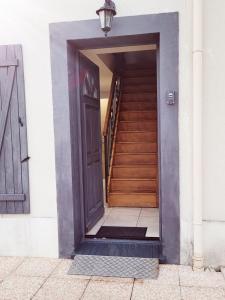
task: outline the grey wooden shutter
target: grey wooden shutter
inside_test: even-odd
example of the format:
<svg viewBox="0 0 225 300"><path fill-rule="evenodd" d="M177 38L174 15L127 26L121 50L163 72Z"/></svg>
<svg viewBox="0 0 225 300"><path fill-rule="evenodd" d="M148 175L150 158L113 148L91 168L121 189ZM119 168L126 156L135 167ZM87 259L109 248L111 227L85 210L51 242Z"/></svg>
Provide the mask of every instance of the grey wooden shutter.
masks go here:
<svg viewBox="0 0 225 300"><path fill-rule="evenodd" d="M28 152L27 151L27 136L26 119L25 102L24 79L23 68L22 49L20 45L9 45L5 46L0 46L0 213L5 214L29 213L30 209L29 200Z"/></svg>

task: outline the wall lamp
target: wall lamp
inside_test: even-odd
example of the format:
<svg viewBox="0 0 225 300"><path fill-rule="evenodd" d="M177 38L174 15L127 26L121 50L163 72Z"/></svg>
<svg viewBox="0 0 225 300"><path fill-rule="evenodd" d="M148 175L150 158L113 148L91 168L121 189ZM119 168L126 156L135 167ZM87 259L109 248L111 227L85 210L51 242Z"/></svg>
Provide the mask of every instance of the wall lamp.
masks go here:
<svg viewBox="0 0 225 300"><path fill-rule="evenodd" d="M116 8L114 2L110 0L105 0L105 2L103 6L99 9L96 12L99 17L102 31L105 33L105 37L107 37L109 31L111 30L112 26L112 22L113 18L116 14Z"/></svg>

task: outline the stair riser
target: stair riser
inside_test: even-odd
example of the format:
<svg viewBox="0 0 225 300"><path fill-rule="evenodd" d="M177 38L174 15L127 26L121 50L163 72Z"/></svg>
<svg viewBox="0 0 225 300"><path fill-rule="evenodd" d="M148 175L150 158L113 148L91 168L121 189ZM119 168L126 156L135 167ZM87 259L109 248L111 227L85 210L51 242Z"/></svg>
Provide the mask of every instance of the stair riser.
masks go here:
<svg viewBox="0 0 225 300"><path fill-rule="evenodd" d="M127 86L123 87L123 93L129 93L136 92L140 93L142 92L146 93L144 92L150 92L148 93L155 92L156 94L157 88L155 85L144 85L142 86L134 85L132 86Z"/></svg>
<svg viewBox="0 0 225 300"><path fill-rule="evenodd" d="M131 102L131 101L135 102L142 101L146 101L155 102L157 98L157 93L155 92L151 92L153 93L129 93L122 95L122 103L127 101Z"/></svg>
<svg viewBox="0 0 225 300"><path fill-rule="evenodd" d="M116 152L119 153L152 153L157 152L157 144L155 143L144 144L136 143L133 143L129 144L116 144Z"/></svg>
<svg viewBox="0 0 225 300"><path fill-rule="evenodd" d="M110 183L109 190L109 196L108 201L110 206L133 207L157 207L157 179L158 168L157 159L157 85L155 69L151 69L141 70L134 68L124 71L122 97L120 107L118 128Z"/></svg>
<svg viewBox="0 0 225 300"><path fill-rule="evenodd" d="M140 121L136 122L119 122L118 129L120 131L146 131L153 132L157 130L157 125L156 121L148 121L146 122Z"/></svg>
<svg viewBox="0 0 225 300"><path fill-rule="evenodd" d="M131 85L138 85L141 84L139 85L151 84L155 84L156 86L157 82L156 77L154 76L150 76L146 77L140 77L126 78L123 80L123 84L124 86Z"/></svg>
<svg viewBox="0 0 225 300"><path fill-rule="evenodd" d="M145 102L127 102L122 102L120 108L121 111L128 111L133 110L138 111L153 110L153 111L157 109L157 107L156 102L151 103L150 100L148 103L147 101Z"/></svg>
<svg viewBox="0 0 225 300"><path fill-rule="evenodd" d="M124 72L123 73L123 78L139 77L156 76L156 74L155 70L151 69L147 70L147 69L145 70L127 70Z"/></svg>
<svg viewBox="0 0 225 300"><path fill-rule="evenodd" d="M155 154L140 154L136 155L128 154L127 153L122 155L120 154L115 154L114 159L114 165L118 165L141 164L156 164L157 162L157 155Z"/></svg>
<svg viewBox="0 0 225 300"><path fill-rule="evenodd" d="M113 167L112 172L112 177L115 178L132 178L155 179L157 175L157 167L155 166L150 166L146 167Z"/></svg>
<svg viewBox="0 0 225 300"><path fill-rule="evenodd" d="M140 192L156 192L156 182L155 180L143 181L136 181L132 180L122 181L113 180L111 183L110 190L110 192L124 192L122 193L131 192L137 193Z"/></svg>
<svg viewBox="0 0 225 300"><path fill-rule="evenodd" d="M148 111L150 112L120 112L120 113L119 117L121 121L132 121L149 120L156 120L157 116L156 112Z"/></svg>
<svg viewBox="0 0 225 300"><path fill-rule="evenodd" d="M118 132L117 135L117 142L156 142L157 137L156 136L156 132L144 132L136 133L130 132L132 133L122 132Z"/></svg>
<svg viewBox="0 0 225 300"><path fill-rule="evenodd" d="M135 193L134 195L130 194L118 195L109 194L109 199L108 199L110 208L111 207L135 207L142 208L149 207L156 208L157 206L157 204L156 195L143 195L137 196Z"/></svg>

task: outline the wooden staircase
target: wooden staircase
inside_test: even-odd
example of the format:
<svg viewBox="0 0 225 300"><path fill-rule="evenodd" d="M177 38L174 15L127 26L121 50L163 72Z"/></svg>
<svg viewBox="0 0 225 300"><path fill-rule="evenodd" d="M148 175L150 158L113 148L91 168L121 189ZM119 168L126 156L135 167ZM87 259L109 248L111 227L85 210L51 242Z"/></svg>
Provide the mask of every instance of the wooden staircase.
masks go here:
<svg viewBox="0 0 225 300"><path fill-rule="evenodd" d="M111 169L108 184L108 200L109 206L134 207L158 207L157 192L157 168L157 91L156 72L152 69L132 69L124 71L122 75L122 93L120 102L113 149Z"/></svg>

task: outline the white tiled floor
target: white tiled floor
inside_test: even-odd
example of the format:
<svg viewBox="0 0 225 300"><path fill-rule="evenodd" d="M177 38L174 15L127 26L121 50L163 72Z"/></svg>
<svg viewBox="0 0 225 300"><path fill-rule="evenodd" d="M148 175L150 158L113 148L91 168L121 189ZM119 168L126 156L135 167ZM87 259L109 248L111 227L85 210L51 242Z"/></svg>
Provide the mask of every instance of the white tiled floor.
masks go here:
<svg viewBox="0 0 225 300"><path fill-rule="evenodd" d="M153 208L119 208L121 207L110 208L106 207L104 216L98 222L87 234L90 235L95 235L99 230L101 226L115 226L136 227L147 227L146 237L159 237L159 209Z"/></svg>

